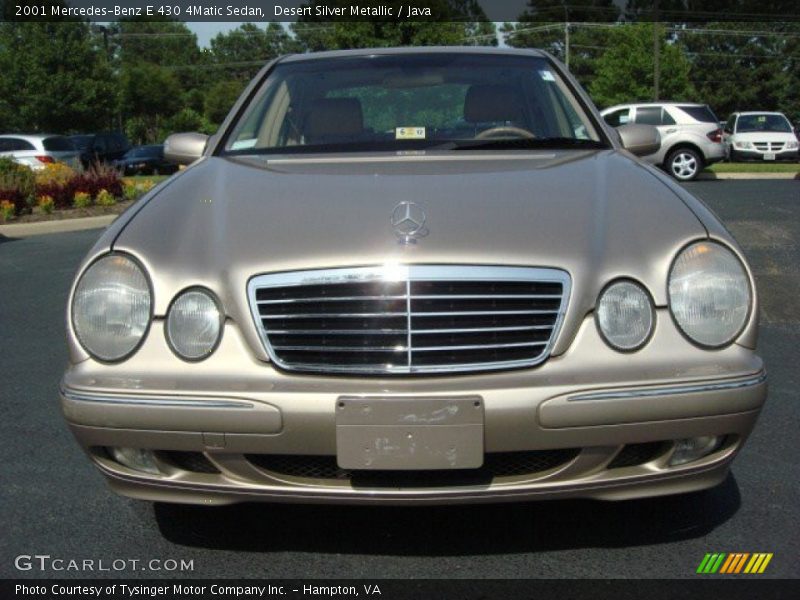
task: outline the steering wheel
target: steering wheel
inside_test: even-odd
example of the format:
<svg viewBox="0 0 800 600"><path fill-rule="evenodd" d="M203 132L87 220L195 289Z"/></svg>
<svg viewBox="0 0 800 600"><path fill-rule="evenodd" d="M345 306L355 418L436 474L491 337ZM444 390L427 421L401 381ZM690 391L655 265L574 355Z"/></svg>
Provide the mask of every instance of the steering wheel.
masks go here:
<svg viewBox="0 0 800 600"><path fill-rule="evenodd" d="M528 130L520 127L512 126L497 126L483 131L476 135L474 139L492 139L515 138L535 139L535 134Z"/></svg>

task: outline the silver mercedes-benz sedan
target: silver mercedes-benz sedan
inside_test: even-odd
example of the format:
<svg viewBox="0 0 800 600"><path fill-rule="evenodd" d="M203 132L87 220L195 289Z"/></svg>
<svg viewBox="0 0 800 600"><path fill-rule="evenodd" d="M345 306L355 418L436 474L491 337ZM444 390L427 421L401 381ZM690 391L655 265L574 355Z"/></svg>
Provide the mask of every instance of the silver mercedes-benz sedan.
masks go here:
<svg viewBox="0 0 800 600"><path fill-rule="evenodd" d="M299 502L424 504L584 497L613 500L701 490L720 483L753 427L767 394L765 367L755 352L758 308L752 272L735 241L705 205L659 171L633 156L651 154L660 144L656 128L636 124L610 130L575 80L549 54L528 50L463 48L350 50L284 57L267 65L245 91L216 135L176 134L167 141L166 156L191 166L158 186L108 228L81 264L67 306L70 363L59 388L63 410L71 431L116 492L147 500L212 504L257 500Z"/></svg>

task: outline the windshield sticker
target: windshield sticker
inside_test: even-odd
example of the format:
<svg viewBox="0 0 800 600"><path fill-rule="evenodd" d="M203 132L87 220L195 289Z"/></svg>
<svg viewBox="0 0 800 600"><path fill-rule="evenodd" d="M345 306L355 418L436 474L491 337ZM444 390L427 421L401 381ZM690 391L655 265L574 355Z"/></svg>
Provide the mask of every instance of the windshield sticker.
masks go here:
<svg viewBox="0 0 800 600"><path fill-rule="evenodd" d="M766 122L766 116L761 115L757 117L757 121L760 123L762 123Z"/></svg>
<svg viewBox="0 0 800 600"><path fill-rule="evenodd" d="M426 135L425 127L397 127L395 131L395 139L401 140L402 139L425 139Z"/></svg>
<svg viewBox="0 0 800 600"><path fill-rule="evenodd" d="M540 70L539 73L543 81L548 81L552 82L556 80L555 79L551 71L547 70Z"/></svg>

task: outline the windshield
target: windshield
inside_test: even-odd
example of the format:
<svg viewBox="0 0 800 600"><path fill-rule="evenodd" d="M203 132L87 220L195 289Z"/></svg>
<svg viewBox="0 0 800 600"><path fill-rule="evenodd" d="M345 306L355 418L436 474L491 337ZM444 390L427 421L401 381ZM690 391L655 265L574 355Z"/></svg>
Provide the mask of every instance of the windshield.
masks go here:
<svg viewBox="0 0 800 600"><path fill-rule="evenodd" d="M607 147L580 104L548 61L544 58L506 55L425 53L363 56L309 60L278 64L227 137L225 154L350 152L355 151L398 151L428 149L519 148L553 147L578 148Z"/></svg>
<svg viewBox="0 0 800 600"><path fill-rule="evenodd" d="M784 115L777 114L758 114L754 115L740 115L737 122L736 129L737 133L758 132L772 132L791 133L792 129L791 125Z"/></svg>

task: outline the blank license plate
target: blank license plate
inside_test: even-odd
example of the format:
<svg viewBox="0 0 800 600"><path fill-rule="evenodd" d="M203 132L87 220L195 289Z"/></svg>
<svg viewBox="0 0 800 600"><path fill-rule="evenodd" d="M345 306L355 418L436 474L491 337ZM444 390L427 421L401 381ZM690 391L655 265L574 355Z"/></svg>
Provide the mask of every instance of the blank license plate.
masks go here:
<svg viewBox="0 0 800 600"><path fill-rule="evenodd" d="M369 470L427 470L479 468L483 464L484 450L484 412L482 398L476 396L453 398L429 398L339 397L336 406L336 436L338 465L344 469Z"/></svg>
<svg viewBox="0 0 800 600"><path fill-rule="evenodd" d="M775 160L776 158L775 153L767 152L768 153L764 153L763 158L765 160Z"/></svg>

